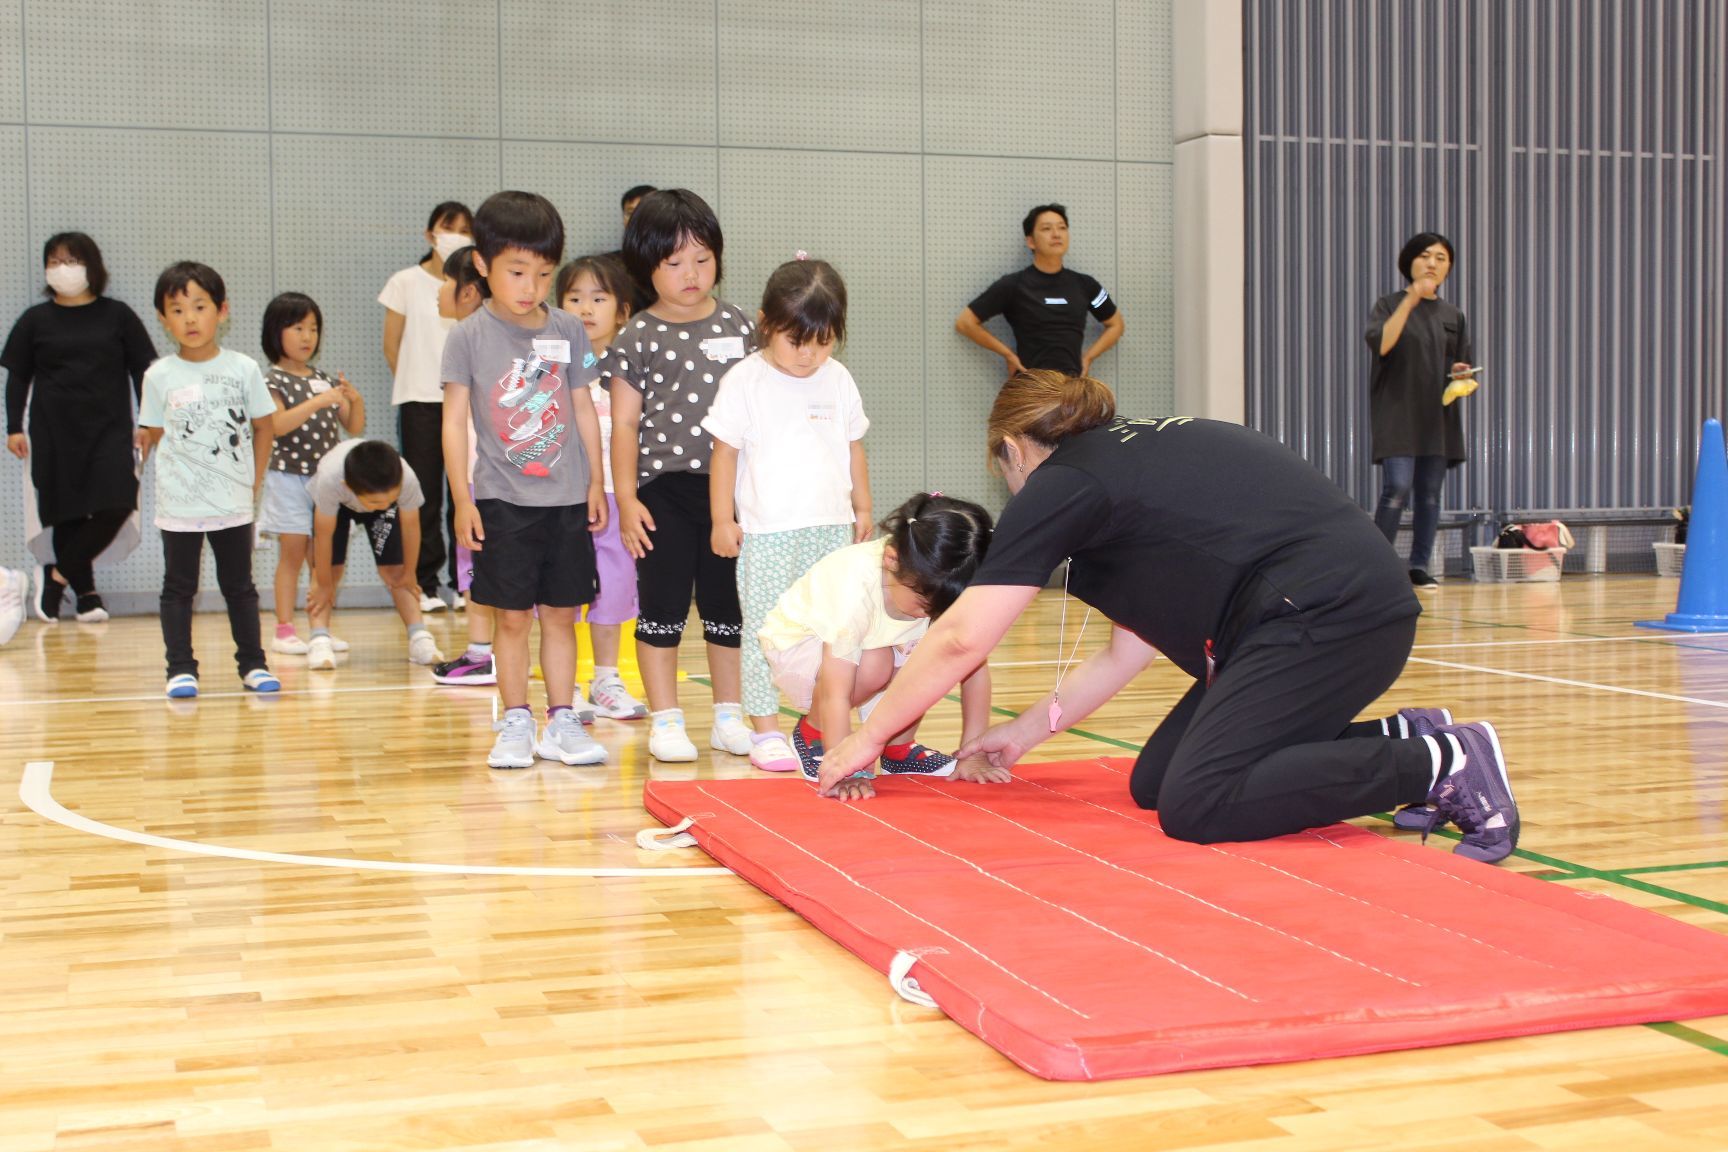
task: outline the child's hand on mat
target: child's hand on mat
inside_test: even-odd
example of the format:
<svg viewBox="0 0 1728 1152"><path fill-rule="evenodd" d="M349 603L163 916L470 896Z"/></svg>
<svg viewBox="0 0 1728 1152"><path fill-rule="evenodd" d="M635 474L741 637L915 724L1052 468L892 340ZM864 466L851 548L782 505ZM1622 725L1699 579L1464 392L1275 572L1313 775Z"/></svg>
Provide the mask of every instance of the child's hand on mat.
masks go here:
<svg viewBox="0 0 1728 1152"><path fill-rule="evenodd" d="M631 556L638 560L643 559L647 551L651 551L653 547L650 534L657 529L652 516L640 501L619 499L619 524L621 541Z"/></svg>
<svg viewBox="0 0 1728 1152"><path fill-rule="evenodd" d="M843 802L873 798L875 794L872 778L856 776L841 780L835 787L832 793L833 797Z"/></svg>
<svg viewBox="0 0 1728 1152"><path fill-rule="evenodd" d="M711 549L715 555L726 558L737 557L741 551L742 527L735 521L714 523L711 534Z"/></svg>
<svg viewBox="0 0 1728 1152"><path fill-rule="evenodd" d="M827 750L822 760L817 783L820 795L847 799L866 798L874 794L873 788L863 794L840 797L839 786L857 772L874 767L882 751L882 745L873 742L860 731L854 731L833 747Z"/></svg>
<svg viewBox="0 0 1728 1152"><path fill-rule="evenodd" d="M993 764L986 758L980 755L957 760L953 774L953 779L982 783L1008 783L1013 779L1009 767L999 767Z"/></svg>
<svg viewBox="0 0 1728 1152"><path fill-rule="evenodd" d="M471 501L465 501L456 507L454 514L454 531L457 542L463 547L474 552L483 550L484 530L481 516L476 505Z"/></svg>

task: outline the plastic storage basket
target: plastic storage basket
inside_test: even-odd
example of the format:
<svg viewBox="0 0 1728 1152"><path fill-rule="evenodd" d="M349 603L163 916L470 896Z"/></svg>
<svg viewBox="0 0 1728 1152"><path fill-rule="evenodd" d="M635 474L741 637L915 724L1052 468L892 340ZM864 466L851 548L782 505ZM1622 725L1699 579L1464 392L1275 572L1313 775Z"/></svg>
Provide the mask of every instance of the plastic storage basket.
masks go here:
<svg viewBox="0 0 1728 1152"><path fill-rule="evenodd" d="M1652 546L1655 554L1656 573L1660 577L1678 578L1682 574L1686 545L1668 542L1654 542Z"/></svg>
<svg viewBox="0 0 1728 1152"><path fill-rule="evenodd" d="M1559 580L1567 551L1563 547L1546 550L1522 549L1504 549L1493 546L1473 546L1471 550L1475 580L1485 582L1550 582Z"/></svg>

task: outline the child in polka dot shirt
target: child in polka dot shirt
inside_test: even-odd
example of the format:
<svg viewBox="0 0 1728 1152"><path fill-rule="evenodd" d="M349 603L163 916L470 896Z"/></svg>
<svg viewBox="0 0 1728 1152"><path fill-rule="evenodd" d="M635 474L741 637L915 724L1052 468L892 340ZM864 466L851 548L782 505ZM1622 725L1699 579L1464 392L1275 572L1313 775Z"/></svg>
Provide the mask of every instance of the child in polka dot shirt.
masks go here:
<svg viewBox="0 0 1728 1152"><path fill-rule="evenodd" d="M717 218L703 199L686 189L649 193L631 215L623 240L623 258L634 279L653 288L656 301L621 330L598 363L612 402L612 468L621 539L637 563L639 612L635 633L638 660L651 709L650 753L661 761L693 761L696 757L677 698L677 652L694 592L706 643L715 714L710 746L742 757L751 751L750 729L743 723L740 684L741 613L736 584L736 560L712 551L709 483L711 439L700 423L715 399L722 376L752 350L752 325L743 310L712 296L720 276L723 238Z"/></svg>

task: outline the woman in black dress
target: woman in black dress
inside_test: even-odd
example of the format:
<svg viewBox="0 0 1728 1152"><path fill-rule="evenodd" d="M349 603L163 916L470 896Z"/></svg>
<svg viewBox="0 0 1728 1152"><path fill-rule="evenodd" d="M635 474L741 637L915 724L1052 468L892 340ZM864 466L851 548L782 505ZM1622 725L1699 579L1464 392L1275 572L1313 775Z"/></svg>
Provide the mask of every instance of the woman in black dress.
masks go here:
<svg viewBox="0 0 1728 1152"><path fill-rule="evenodd" d="M1383 296L1372 306L1365 338L1371 352L1370 401L1373 458L1382 468L1382 487L1374 519L1386 539L1394 543L1405 507L1414 499L1409 577L1415 587L1428 590L1438 583L1430 571L1430 557L1438 526L1441 495L1447 470L1465 460L1460 408L1448 397L1448 385L1466 386L1473 347L1464 313L1436 295L1456 263L1452 242L1435 232L1422 232L1405 242L1397 264L1408 283L1406 289Z"/></svg>
<svg viewBox="0 0 1728 1152"><path fill-rule="evenodd" d="M108 617L94 584L93 562L107 549L138 505L138 482L134 452L136 404L143 375L157 354L142 322L126 304L103 297L108 278L99 248L87 234L68 232L52 236L44 246L45 301L25 310L6 340L0 363L9 373L6 391L7 449L16 457L29 460L40 525L52 531L54 561L38 569L32 608L40 620L55 622L67 586L76 594L77 619L91 623Z"/></svg>

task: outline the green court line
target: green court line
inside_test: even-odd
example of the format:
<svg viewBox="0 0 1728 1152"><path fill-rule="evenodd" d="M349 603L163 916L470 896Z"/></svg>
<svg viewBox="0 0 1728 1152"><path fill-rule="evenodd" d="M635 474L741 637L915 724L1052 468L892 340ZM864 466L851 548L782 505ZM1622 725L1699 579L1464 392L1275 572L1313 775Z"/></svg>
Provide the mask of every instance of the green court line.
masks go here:
<svg viewBox="0 0 1728 1152"><path fill-rule="evenodd" d="M1605 871L1596 870L1524 849L1515 849L1513 855L1547 865L1555 871L1549 875L1531 874L1537 878L1550 881L1567 881L1581 879L1597 879L1654 894L1723 914L1728 916L1728 905L1632 879L1625 874L1632 871L1648 872L1728 866L1728 862ZM1728 1043L1676 1022L1653 1022L1643 1026L1722 1056L1728 1056ZM1068 732L1105 744L1136 752L1143 746L1077 728L1068 728ZM1460 834L1448 828L1437 830L1432 834L1455 840L1462 839ZM991 705L992 713L1008 717L1020 715L1012 709ZM786 706L780 706L780 713L796 719L802 714ZM707 685L711 683L707 677L687 676L689 680ZM1375 813L1376 818L1391 822L1391 813ZM956 703L960 702L957 694L947 694L943 699Z"/></svg>
<svg viewBox="0 0 1728 1152"><path fill-rule="evenodd" d="M1604 870L1605 872L1621 876L1636 874L1643 874L1728 868L1728 860L1701 862L1660 866L1638 867Z"/></svg>
<svg viewBox="0 0 1728 1152"><path fill-rule="evenodd" d="M1645 1024L1647 1028L1694 1045L1722 1056L1728 1056L1728 1041L1724 1041L1708 1034L1675 1022L1653 1022Z"/></svg>

